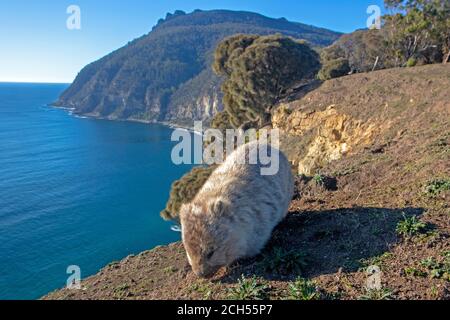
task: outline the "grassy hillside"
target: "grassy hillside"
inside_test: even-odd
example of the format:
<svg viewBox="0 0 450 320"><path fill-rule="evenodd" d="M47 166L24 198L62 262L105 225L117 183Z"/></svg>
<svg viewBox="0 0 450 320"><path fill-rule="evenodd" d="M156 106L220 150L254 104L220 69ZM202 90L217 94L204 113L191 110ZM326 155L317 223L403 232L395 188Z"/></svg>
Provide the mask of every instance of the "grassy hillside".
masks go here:
<svg viewBox="0 0 450 320"><path fill-rule="evenodd" d="M49 294L46 299L216 299L224 298L317 299L450 299L450 94L450 65L433 65L421 67L385 70L367 74L358 74L328 81L306 94L298 93L301 98L281 106L274 123L283 130L283 147L299 171L309 165L310 175L298 175L296 179L296 194L291 204L288 218L278 226L264 252L257 257L239 262L222 270L210 281L198 279L191 271L180 242L154 249L109 265L82 283L84 290L62 290ZM381 290L366 290L369 265L381 268Z"/></svg>

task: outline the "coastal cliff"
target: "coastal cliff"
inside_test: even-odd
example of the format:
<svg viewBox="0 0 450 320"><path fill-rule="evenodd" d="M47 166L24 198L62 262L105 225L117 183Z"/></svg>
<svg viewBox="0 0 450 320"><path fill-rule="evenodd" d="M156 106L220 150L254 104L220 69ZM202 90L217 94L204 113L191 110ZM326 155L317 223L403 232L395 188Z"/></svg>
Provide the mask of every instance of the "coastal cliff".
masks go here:
<svg viewBox="0 0 450 320"><path fill-rule="evenodd" d="M271 240L262 254L254 258L241 261L222 269L212 280L200 280L192 273L181 243L158 247L107 266L82 282L82 290L62 289L49 294L43 299L213 299L236 298L237 294L245 293L245 284L255 285L255 290L245 298L301 299L450 299L450 209L448 201L450 194L450 65L430 65L421 67L394 69L353 75L327 81L293 101L282 103L273 117L273 125L281 130L281 147L293 164L298 175L296 179L296 193L290 207L288 216L275 230ZM373 291L366 290L367 267L376 265L381 269L381 288ZM309 290L309 295L298 295L302 289ZM308 279L302 282L297 277Z"/></svg>

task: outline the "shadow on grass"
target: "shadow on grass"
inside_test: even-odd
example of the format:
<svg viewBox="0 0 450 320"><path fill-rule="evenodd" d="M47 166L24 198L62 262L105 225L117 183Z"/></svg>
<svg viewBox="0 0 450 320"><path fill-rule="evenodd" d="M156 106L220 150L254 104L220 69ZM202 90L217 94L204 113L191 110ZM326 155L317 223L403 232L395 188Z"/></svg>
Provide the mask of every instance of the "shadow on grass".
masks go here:
<svg viewBox="0 0 450 320"><path fill-rule="evenodd" d="M379 256L389 250L399 239L396 233L396 227L399 221L403 220L404 216L420 215L424 212L422 208L404 208L394 209L365 207L361 208L356 207L322 211L309 211L298 213L290 213L286 219L274 230L272 238L267 245L262 254L254 258L242 260L231 266L229 272L218 281L229 283L235 283L242 274L248 278L254 276L269 280L291 281L299 276L310 277L335 273L341 270L347 272L357 271L361 266L361 260L365 260Z"/></svg>

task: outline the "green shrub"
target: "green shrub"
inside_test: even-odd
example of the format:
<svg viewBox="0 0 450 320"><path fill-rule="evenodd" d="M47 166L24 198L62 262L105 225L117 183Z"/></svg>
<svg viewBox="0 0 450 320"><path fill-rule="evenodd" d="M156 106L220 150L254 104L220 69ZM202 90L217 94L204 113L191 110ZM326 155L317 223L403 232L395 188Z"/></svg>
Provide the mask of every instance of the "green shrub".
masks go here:
<svg viewBox="0 0 450 320"><path fill-rule="evenodd" d="M407 67L413 67L417 65L417 60L414 58L409 58L406 64Z"/></svg>
<svg viewBox="0 0 450 320"><path fill-rule="evenodd" d="M365 294L364 294L358 298L361 300L391 300L393 297L392 291L390 289L386 288L381 288L383 289L374 289L366 290Z"/></svg>
<svg viewBox="0 0 450 320"><path fill-rule="evenodd" d="M222 111L222 112L217 113L213 118L211 122L211 128L218 129L225 133L227 129L232 129L233 127L230 121L230 117L228 113L226 111Z"/></svg>
<svg viewBox="0 0 450 320"><path fill-rule="evenodd" d="M442 256L444 257L443 261L438 261L434 258L432 257L425 259L420 262L420 265L428 270L428 273L431 278L442 279L446 279L444 280L450 281L450 259L444 255Z"/></svg>
<svg viewBox="0 0 450 320"><path fill-rule="evenodd" d="M356 72L369 72L374 69L378 70L393 66L392 57L388 57L386 52L384 32L380 30L375 29L371 30L360 30L341 36L334 44L321 50L322 75L325 79L333 78L326 70L341 70L338 74L344 75L342 70L346 69L345 63L349 66L347 73L351 71ZM340 64L343 69L333 65Z"/></svg>
<svg viewBox="0 0 450 320"><path fill-rule="evenodd" d="M167 201L166 207L160 214L163 219L168 220L177 219L181 205L185 203L189 203L195 196L212 173L216 166L210 166L208 167L197 167L193 168L190 172L186 174L179 180L175 181L172 185L168 202Z"/></svg>
<svg viewBox="0 0 450 320"><path fill-rule="evenodd" d="M265 125L270 121L271 111L287 90L300 81L314 79L320 68L319 55L303 41L280 35L271 35L263 36L257 35L239 34L224 39L217 47L215 52L213 68L216 74L225 78L222 87L224 107L229 116L233 127L249 126L259 128Z"/></svg>
<svg viewBox="0 0 450 320"><path fill-rule="evenodd" d="M265 284L258 280L254 277L247 279L242 274L240 279L238 279L238 283L234 288L229 289L229 293L228 298L232 300L262 300L266 298L267 292L266 292L268 288Z"/></svg>
<svg viewBox="0 0 450 320"><path fill-rule="evenodd" d="M418 220L416 216L408 217L404 216L403 214L404 219L397 224L396 231L399 235L406 237L411 237L424 232L426 228L426 224Z"/></svg>
<svg viewBox="0 0 450 320"><path fill-rule="evenodd" d="M323 81L347 75L351 70L350 67L349 62L347 59L343 58L340 58L325 62L322 67L318 74L318 78Z"/></svg>
<svg viewBox="0 0 450 320"><path fill-rule="evenodd" d="M405 267L404 270L405 274L410 276L417 277L426 277L427 275L427 273L419 269L412 267Z"/></svg>
<svg viewBox="0 0 450 320"><path fill-rule="evenodd" d="M426 184L424 190L425 188L425 193L429 196L436 196L440 194L441 192L448 191L450 190L450 179L435 179Z"/></svg>
<svg viewBox="0 0 450 320"><path fill-rule="evenodd" d="M293 300L317 300L320 298L320 294L314 282L302 278L298 278L294 283L290 283L288 288L289 294L288 299Z"/></svg>
<svg viewBox="0 0 450 320"><path fill-rule="evenodd" d="M325 184L325 178L320 174L316 174L315 176L314 174L313 181L317 184L315 185L322 186Z"/></svg>

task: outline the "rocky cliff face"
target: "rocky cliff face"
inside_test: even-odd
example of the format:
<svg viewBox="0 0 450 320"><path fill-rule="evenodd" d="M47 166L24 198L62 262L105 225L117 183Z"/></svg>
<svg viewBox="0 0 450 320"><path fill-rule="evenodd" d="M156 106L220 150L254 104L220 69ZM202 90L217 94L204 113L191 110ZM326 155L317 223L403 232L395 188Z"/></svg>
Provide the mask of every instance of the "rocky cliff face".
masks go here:
<svg viewBox="0 0 450 320"><path fill-rule="evenodd" d="M182 123L190 124L194 120L209 121L214 115L223 110L222 100L222 96L218 88L211 88L211 90L203 95L199 96L192 100L181 101L177 104L172 106L167 112L165 117L165 121L181 124Z"/></svg>
<svg viewBox="0 0 450 320"><path fill-rule="evenodd" d="M221 80L213 74L211 67L214 49L219 42L227 36L239 33L270 34L279 33L297 38L305 39L315 46L325 46L335 41L341 35L331 31L281 19L272 19L254 13L219 10L207 11L197 10L189 14L179 11L160 20L150 33L135 40L97 61L86 66L79 74L73 83L61 96L55 105L73 108L76 114L112 119L171 122L186 124L195 120L206 120L222 109L220 93Z"/></svg>
<svg viewBox="0 0 450 320"><path fill-rule="evenodd" d="M323 111L318 111L302 112L300 109L289 113L289 106L282 105L274 115L272 120L274 127L280 129L284 134L298 137L309 136L304 155L291 155L292 163L296 166L298 174L310 175L314 174L317 169L332 161L341 159L343 156L348 155L362 147L367 146L374 142L376 136L389 126L389 121L383 123L371 121L363 122L337 110L335 105L330 105Z"/></svg>

